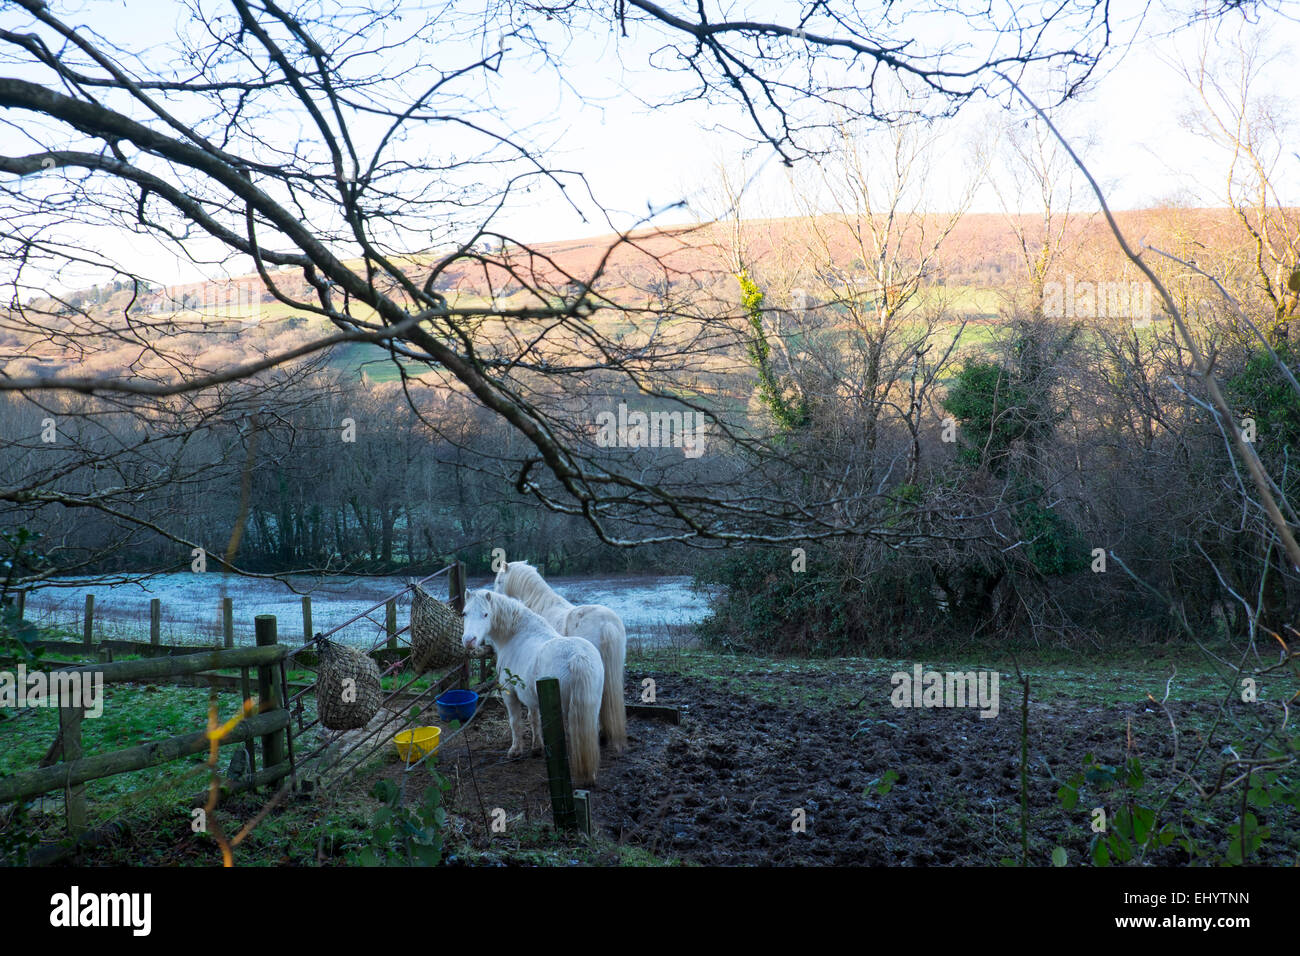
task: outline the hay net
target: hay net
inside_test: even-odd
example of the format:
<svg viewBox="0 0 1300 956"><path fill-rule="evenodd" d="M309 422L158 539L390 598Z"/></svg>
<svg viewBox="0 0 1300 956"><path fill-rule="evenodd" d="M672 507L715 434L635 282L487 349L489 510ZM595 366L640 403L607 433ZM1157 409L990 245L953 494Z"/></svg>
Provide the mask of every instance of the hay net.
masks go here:
<svg viewBox="0 0 1300 956"><path fill-rule="evenodd" d="M415 675L434 668L444 668L468 659L468 655L462 643L463 619L455 609L430 595L421 585L413 581L410 585L412 593L412 602L410 616L411 666Z"/></svg>
<svg viewBox="0 0 1300 956"><path fill-rule="evenodd" d="M331 641L318 633L314 639L317 646L320 660L317 678L317 706L322 725L331 730L349 730L365 727L378 712L382 698L382 688L378 666L369 655L357 649Z"/></svg>

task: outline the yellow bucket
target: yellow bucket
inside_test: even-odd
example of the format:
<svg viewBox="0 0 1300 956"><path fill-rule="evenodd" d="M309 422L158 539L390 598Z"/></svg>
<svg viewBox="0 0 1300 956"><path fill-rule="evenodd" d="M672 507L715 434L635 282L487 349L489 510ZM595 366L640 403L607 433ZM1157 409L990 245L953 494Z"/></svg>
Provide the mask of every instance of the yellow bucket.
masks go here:
<svg viewBox="0 0 1300 956"><path fill-rule="evenodd" d="M430 753L436 753L439 747L441 728L434 726L416 728L398 733L393 740L399 756L404 763L413 763Z"/></svg>

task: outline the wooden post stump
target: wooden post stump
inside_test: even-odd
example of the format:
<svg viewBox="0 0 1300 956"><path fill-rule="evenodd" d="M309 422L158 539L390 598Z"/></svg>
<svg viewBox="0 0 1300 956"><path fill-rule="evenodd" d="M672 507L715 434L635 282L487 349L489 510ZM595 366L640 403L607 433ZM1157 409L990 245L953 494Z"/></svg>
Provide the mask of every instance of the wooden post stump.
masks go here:
<svg viewBox="0 0 1300 956"><path fill-rule="evenodd" d="M314 634L312 624L312 614L311 599L310 595L303 595L301 599L302 606L303 626L303 637L304 643L310 642Z"/></svg>
<svg viewBox="0 0 1300 956"><path fill-rule="evenodd" d="M590 798L589 791L581 789L573 792L575 808L577 828L589 838L592 834L592 827L590 811Z"/></svg>
<svg viewBox="0 0 1300 956"><path fill-rule="evenodd" d="M397 651L399 649L396 634L397 630L397 608L395 599L389 599L386 603L385 607L386 615L386 632L388 636L387 646L389 650Z"/></svg>
<svg viewBox="0 0 1300 956"><path fill-rule="evenodd" d="M160 645L161 615L161 603L159 598L153 598L150 602L150 644L156 647Z"/></svg>

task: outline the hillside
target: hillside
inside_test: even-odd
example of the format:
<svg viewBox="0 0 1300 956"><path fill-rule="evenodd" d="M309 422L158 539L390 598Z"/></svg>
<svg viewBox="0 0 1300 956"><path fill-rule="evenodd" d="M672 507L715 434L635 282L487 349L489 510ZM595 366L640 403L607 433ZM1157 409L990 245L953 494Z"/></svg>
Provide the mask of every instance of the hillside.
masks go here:
<svg viewBox="0 0 1300 956"><path fill-rule="evenodd" d="M866 278L866 261L873 257L865 221L830 214L816 220L772 219L643 230L629 235L565 240L472 253L443 270L434 287L460 306L515 308L551 304L575 296L589 281L597 297L620 306L661 308L670 313L681 307L694 314L720 314L736 307L735 264L741 261L769 293L769 304L786 308L796 296L826 301L847 281ZM0 329L0 351L10 375L50 375L77 365L81 374L132 366L152 329L169 335L169 346L184 353L196 369L216 370L254 355L290 349L326 329L325 320L301 313L277 299L255 274L226 281L151 287L137 293L121 282L79 291L59 300L41 297L28 302L29 319L7 314ZM992 319L1027 275L1017 230L1022 230L1031 248L1044 233L1037 217L970 214L958 220L927 269L923 289L946 289L945 301L952 318ZM1229 209L1159 208L1118 213L1117 220L1129 239L1186 255L1194 240L1201 262L1224 273L1241 272L1250 255L1243 228ZM1053 276L1127 282L1137 274L1122 258L1100 215L1077 215L1068 222ZM891 241L905 266L943 230L945 218L935 215L911 218ZM378 357L368 374L381 379L395 377L396 371L372 349L362 346L340 350L333 360L355 368ZM271 277L284 296L310 302L314 294L300 272L283 268ZM411 257L411 271L423 280L433 256ZM592 321L617 328L618 313L597 313Z"/></svg>

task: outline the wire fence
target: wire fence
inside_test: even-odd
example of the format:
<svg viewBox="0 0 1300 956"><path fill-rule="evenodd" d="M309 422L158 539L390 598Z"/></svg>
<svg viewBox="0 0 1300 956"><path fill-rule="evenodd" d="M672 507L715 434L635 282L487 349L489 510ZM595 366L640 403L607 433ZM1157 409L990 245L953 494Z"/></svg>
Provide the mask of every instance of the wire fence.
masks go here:
<svg viewBox="0 0 1300 956"><path fill-rule="evenodd" d="M223 599L230 597L232 604L230 627L231 646L251 646L254 642L253 614L274 613L286 635L295 629L296 621L303 620L303 638L311 637L306 633L307 617L313 617L338 642L362 647L372 640L372 627L383 627L383 605L389 600L400 600L409 594L409 583L389 593L361 613L351 613L359 599L370 600L383 579L353 578L348 588L318 583L304 594L257 581L240 590L203 586L201 593L191 581L204 580L203 576L178 573L175 580L162 581L153 591L105 584L104 588L88 587L83 582L75 589L47 585L25 594L24 618L28 624L43 631L67 634L70 639L83 639L86 619L84 604L86 594L95 595L91 624L92 639L97 643L114 640L138 642L150 640L153 627L149 600L157 598L161 605L161 617L157 627L161 643L177 646L209 646L222 644L225 634ZM419 579L426 583L448 573L447 567ZM303 613L300 602L305 595L309 600L310 614ZM362 595L351 594L348 590L362 590ZM195 599L196 592L210 596Z"/></svg>

